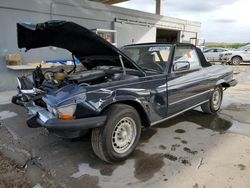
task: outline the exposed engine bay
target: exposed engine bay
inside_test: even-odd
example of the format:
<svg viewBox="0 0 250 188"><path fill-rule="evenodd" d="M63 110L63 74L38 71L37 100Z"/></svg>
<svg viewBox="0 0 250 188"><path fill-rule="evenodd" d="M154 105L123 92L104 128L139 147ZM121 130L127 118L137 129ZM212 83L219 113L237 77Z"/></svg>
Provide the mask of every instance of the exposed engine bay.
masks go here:
<svg viewBox="0 0 250 188"><path fill-rule="evenodd" d="M45 71L45 72L41 74L41 71L39 67L33 72L33 78L35 87L44 91L47 91L53 89L58 89L68 84L83 84L88 86L102 83L107 82L116 81L135 77L134 78L138 77L136 74L137 71L133 71L128 74L124 75L123 71L121 68L113 67L104 67L96 68L91 70L87 70L75 72L70 72L70 73L63 69L61 69L58 71L52 72L54 71Z"/></svg>
<svg viewBox="0 0 250 188"><path fill-rule="evenodd" d="M13 97L12 102L21 105L30 101L34 101L38 106L46 107L46 104L42 101L41 96L51 91L55 91L67 85L72 84L82 85L89 86L102 83L134 78L138 78L140 74L135 70L128 70L125 74L123 68L119 67L104 66L96 67L90 70L76 70L75 66L73 70L67 71L67 68L63 68L63 67L58 70L51 70L43 72L41 66L38 66L32 73L32 75L28 77L24 76L17 78L18 82L18 88L20 95Z"/></svg>

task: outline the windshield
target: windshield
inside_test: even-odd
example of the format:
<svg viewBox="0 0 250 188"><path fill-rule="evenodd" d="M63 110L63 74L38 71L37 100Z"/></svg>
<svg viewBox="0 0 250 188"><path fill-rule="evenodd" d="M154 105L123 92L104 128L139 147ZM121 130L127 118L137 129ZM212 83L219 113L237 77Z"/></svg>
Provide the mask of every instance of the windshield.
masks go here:
<svg viewBox="0 0 250 188"><path fill-rule="evenodd" d="M250 48L250 45L245 45L247 46L243 46L237 49L237 50L242 51L244 51Z"/></svg>
<svg viewBox="0 0 250 188"><path fill-rule="evenodd" d="M123 47L122 50L125 54L129 57L138 65L143 69L146 71L163 72L168 68L169 64L169 60L171 49L171 45L162 44L159 44L155 45L139 45Z"/></svg>

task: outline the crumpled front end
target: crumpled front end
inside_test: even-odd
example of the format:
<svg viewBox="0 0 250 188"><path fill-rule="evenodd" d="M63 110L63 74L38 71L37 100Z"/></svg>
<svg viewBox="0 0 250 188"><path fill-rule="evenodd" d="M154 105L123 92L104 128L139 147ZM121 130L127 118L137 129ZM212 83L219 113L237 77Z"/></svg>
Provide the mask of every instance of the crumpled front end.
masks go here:
<svg viewBox="0 0 250 188"><path fill-rule="evenodd" d="M26 103L26 108L28 109L28 113L29 117L27 121L28 126L32 128L43 127L56 134L62 136L62 132L64 137L78 137L81 133L85 133L90 129L102 126L106 120L106 116L100 114L97 108L86 101L86 90L85 86L80 86L72 84L55 91L52 91L44 95L42 98L46 105L46 107L42 107L37 105L33 102ZM72 135L74 136L67 136Z"/></svg>

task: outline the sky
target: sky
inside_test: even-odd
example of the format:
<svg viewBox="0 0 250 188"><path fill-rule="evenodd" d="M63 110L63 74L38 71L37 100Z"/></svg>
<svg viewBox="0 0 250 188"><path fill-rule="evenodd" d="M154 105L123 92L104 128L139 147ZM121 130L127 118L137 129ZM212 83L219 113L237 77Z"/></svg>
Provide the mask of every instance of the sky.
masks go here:
<svg viewBox="0 0 250 188"><path fill-rule="evenodd" d="M164 0L164 15L174 17L201 22L202 23L201 34L201 38L204 38L208 42L225 42L229 43L244 42L250 42L250 0ZM155 0L132 0L122 3L116 4L116 6L138 10L144 11L146 12L155 13Z"/></svg>

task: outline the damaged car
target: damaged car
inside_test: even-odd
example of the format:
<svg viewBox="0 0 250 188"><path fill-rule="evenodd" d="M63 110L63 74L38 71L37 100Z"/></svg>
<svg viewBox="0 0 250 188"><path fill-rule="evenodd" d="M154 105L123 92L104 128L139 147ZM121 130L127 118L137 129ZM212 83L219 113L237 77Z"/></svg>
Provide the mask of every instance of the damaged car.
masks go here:
<svg viewBox="0 0 250 188"><path fill-rule="evenodd" d="M72 59L77 58L85 69L77 70L75 65L72 70L62 69L58 71L42 71L41 67L37 67L30 76L17 78L18 84L18 94L12 98L12 102L22 106L28 110L27 125L32 128L42 127L59 136L69 138L80 137L91 131L91 142L94 153L101 159L107 162L115 162L125 160L135 149L139 141L142 128L147 128L199 106L206 113L212 114L217 112L221 106L224 90L238 83L233 77L233 71L231 67L220 65L212 65L207 62L200 49L191 44L171 43L154 43L136 44L125 46L119 49L89 30L73 22L61 21L51 21L43 23L33 24L17 23L18 41L18 47L28 50L51 46L65 49L72 53Z"/></svg>

